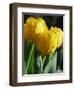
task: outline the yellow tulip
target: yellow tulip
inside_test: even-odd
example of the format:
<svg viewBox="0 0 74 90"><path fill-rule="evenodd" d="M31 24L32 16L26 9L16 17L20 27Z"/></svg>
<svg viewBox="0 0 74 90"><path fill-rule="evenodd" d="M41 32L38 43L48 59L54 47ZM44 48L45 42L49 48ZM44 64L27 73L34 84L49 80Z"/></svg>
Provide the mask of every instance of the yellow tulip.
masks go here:
<svg viewBox="0 0 74 90"><path fill-rule="evenodd" d="M41 18L36 18L38 19L31 17L30 17L26 20L26 24L24 24L24 35L26 40L29 40L34 42L35 43L36 43L37 48L42 54L46 55L50 53L54 53L57 48L58 48L62 45L63 39L63 30L62 32L61 28L55 27L51 27L48 31L48 27L46 25L45 21Z"/></svg>
<svg viewBox="0 0 74 90"><path fill-rule="evenodd" d="M52 31L56 34L57 44L57 48L58 48L62 45L63 39L63 32L61 28L53 27L52 28L51 26L50 31Z"/></svg>
<svg viewBox="0 0 74 90"><path fill-rule="evenodd" d="M38 49L42 54L46 55L50 53L54 53L56 49L60 47L62 45L63 39L63 32L60 28L54 27L52 27L48 30L50 31L47 31L42 34L41 35L37 41L37 45L36 43Z"/></svg>
<svg viewBox="0 0 74 90"><path fill-rule="evenodd" d="M47 31L43 33L39 39L36 44L38 49L42 54L46 55L50 53L54 53L55 49L56 51L57 46L57 42L55 33L50 31Z"/></svg>
<svg viewBox="0 0 74 90"><path fill-rule="evenodd" d="M36 19L32 17L31 17L27 19L26 24L24 24L24 35L25 39L29 40L33 40L35 36L34 32L36 21Z"/></svg>
<svg viewBox="0 0 74 90"><path fill-rule="evenodd" d="M40 34L41 34L45 31L48 30L48 29L45 22L42 18L38 18L36 19L32 17L29 17L26 22L26 24L24 24L24 34L26 39L32 41L36 41L36 40Z"/></svg>

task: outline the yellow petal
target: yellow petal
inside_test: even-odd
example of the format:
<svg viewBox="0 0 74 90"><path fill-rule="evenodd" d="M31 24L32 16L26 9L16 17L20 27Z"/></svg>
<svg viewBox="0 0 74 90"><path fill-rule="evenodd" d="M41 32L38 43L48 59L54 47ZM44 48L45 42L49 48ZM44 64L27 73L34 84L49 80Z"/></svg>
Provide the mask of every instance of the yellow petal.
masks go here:
<svg viewBox="0 0 74 90"><path fill-rule="evenodd" d="M36 19L32 17L29 17L27 20L25 25L24 26L24 35L26 39L26 40L30 40L36 42L37 39L40 35L41 34L45 31L48 30L48 29L45 22L42 18L38 18Z"/></svg>
<svg viewBox="0 0 74 90"><path fill-rule="evenodd" d="M40 52L41 50L41 53L46 55L50 53L54 52L57 46L56 47L57 43L56 45L57 41L55 38L55 34L53 32L47 31L43 33L40 38L38 42L37 43L37 47Z"/></svg>

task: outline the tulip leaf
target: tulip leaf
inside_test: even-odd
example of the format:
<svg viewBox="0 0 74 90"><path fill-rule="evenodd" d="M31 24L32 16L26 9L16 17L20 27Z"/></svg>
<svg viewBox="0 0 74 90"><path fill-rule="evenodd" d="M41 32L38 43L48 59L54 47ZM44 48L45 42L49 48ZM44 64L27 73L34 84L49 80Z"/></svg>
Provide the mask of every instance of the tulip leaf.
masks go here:
<svg viewBox="0 0 74 90"><path fill-rule="evenodd" d="M29 52L27 53L27 57L29 58L25 58L28 60L26 60L27 62L26 63L25 74L32 73L34 73L34 45L33 43L30 49L29 47Z"/></svg>
<svg viewBox="0 0 74 90"><path fill-rule="evenodd" d="M57 50L54 54L50 55L49 54L49 59L47 64L44 70L44 73L55 73L56 72L57 64Z"/></svg>
<svg viewBox="0 0 74 90"><path fill-rule="evenodd" d="M38 69L38 73L43 73L43 65L41 56L38 56L37 59L37 63Z"/></svg>
<svg viewBox="0 0 74 90"><path fill-rule="evenodd" d="M57 56L58 54L57 61L57 68L61 69L63 72L63 48L60 47L57 51Z"/></svg>
<svg viewBox="0 0 74 90"><path fill-rule="evenodd" d="M58 73L62 73L63 71L59 69L55 72Z"/></svg>

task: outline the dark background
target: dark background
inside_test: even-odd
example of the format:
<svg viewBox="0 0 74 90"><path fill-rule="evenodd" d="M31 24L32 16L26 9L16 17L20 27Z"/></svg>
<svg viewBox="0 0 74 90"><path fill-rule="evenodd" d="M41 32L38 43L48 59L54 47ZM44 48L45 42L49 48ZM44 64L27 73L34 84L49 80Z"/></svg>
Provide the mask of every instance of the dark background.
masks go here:
<svg viewBox="0 0 74 90"><path fill-rule="evenodd" d="M26 19L30 17L41 18L43 18L45 21L49 29L51 26L56 26L62 29L63 31L63 15L55 15L51 14L53 15L49 14L51 15L46 14L48 15L44 14L37 14L31 13L33 14L29 13L31 14L24 14L24 23L26 23Z"/></svg>

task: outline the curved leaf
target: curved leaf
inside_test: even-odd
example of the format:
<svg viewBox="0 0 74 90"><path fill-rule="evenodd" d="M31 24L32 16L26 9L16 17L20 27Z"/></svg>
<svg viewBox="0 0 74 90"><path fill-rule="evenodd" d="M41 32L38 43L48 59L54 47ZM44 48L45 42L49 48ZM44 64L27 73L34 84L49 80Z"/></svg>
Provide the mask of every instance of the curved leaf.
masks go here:
<svg viewBox="0 0 74 90"><path fill-rule="evenodd" d="M44 73L55 73L56 72L57 64L57 50L53 55L49 55L49 60L44 70Z"/></svg>

